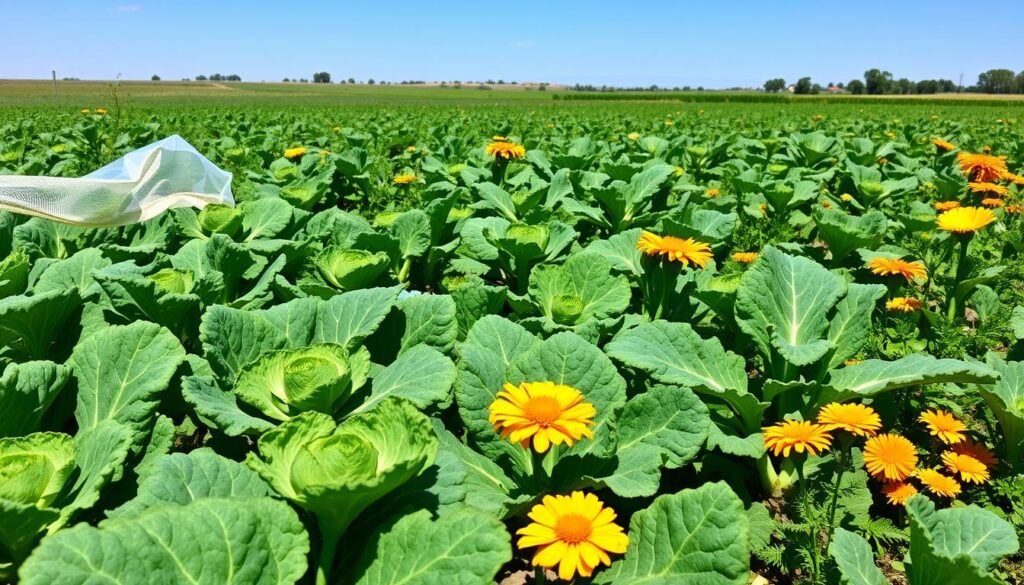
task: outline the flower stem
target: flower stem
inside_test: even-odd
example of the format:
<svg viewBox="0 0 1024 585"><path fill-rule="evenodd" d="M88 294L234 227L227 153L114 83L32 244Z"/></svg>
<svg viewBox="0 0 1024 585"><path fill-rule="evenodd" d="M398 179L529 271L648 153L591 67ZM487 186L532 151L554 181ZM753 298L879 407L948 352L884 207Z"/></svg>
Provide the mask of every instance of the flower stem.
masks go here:
<svg viewBox="0 0 1024 585"><path fill-rule="evenodd" d="M812 571L812 579L811 583L815 584L819 583L820 571L820 556L821 548L817 536L816 523L813 518L813 512L810 503L810 498L809 487L806 480L803 469L803 461L797 464L796 469L799 481L801 502L804 510L804 518L812 527L811 541Z"/></svg>
<svg viewBox="0 0 1024 585"><path fill-rule="evenodd" d="M837 459L837 466L836 479L829 511L827 532L826 547L831 540L835 527L835 516L837 511L838 497L841 486L841 481L846 470L847 453L849 448L846 444L839 451Z"/></svg>
<svg viewBox="0 0 1024 585"><path fill-rule="evenodd" d="M540 566L536 566L534 571L535 577L535 585L546 585L546 569Z"/></svg>

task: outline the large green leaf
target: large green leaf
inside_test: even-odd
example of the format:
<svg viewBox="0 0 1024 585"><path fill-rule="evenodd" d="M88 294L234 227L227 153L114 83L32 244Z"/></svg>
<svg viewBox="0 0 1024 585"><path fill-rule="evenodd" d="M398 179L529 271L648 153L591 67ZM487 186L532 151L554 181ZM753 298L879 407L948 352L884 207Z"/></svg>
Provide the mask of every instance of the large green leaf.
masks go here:
<svg viewBox="0 0 1024 585"><path fill-rule="evenodd" d="M83 429L75 436L76 454L75 464L76 468L73 484L66 490L63 498L57 502L61 509L58 521L50 525L49 530L51 534L66 524L80 511L90 509L100 500L102 489L110 482L120 478L134 438L132 431L128 426L113 420L104 420L95 426Z"/></svg>
<svg viewBox="0 0 1024 585"><path fill-rule="evenodd" d="M650 507L633 515L628 532L630 541L625 557L597 575L594 583L620 585L746 585L749 576L748 523L742 502L726 483L719 482L658 497Z"/></svg>
<svg viewBox="0 0 1024 585"><path fill-rule="evenodd" d="M987 364L1001 376L993 385L980 385L978 389L1000 424L1005 443L1004 459L1016 468L1024 466L1024 362L1003 360L991 352L987 357Z"/></svg>
<svg viewBox="0 0 1024 585"><path fill-rule="evenodd" d="M205 424L220 431L229 436L248 435L257 435L275 427L272 423L243 411L240 407L235 395L219 388L213 378L202 376L190 376L182 378L182 393L184 400L192 406L199 417Z"/></svg>
<svg viewBox="0 0 1024 585"><path fill-rule="evenodd" d="M842 585L889 585L882 572L876 565L870 544L862 537L839 526L835 531L831 542L828 551L835 561L842 577Z"/></svg>
<svg viewBox="0 0 1024 585"><path fill-rule="evenodd" d="M840 261L856 248L873 248L880 243L885 234L887 226L886 216L878 210L871 210L860 216L854 216L837 209L820 212L815 216L819 237L827 243L834 262Z"/></svg>
<svg viewBox="0 0 1024 585"><path fill-rule="evenodd" d="M27 560L19 572L21 583L28 585L107 583L185 583L217 585L281 585L295 583L306 571L309 539L295 512L286 503L266 498L207 498L184 505L168 504L147 509L136 516L108 520L97 527L81 524L46 538Z"/></svg>
<svg viewBox="0 0 1024 585"><path fill-rule="evenodd" d="M349 346L357 343L375 331L393 307L400 291L400 287L357 290L334 296L322 306L316 322L314 341L332 343Z"/></svg>
<svg viewBox="0 0 1024 585"><path fill-rule="evenodd" d="M366 547L356 562L351 582L357 585L474 585L491 583L501 566L511 558L510 537L503 524L492 516L470 508L459 508L432 520L429 512L421 511L407 515L381 531L368 537Z"/></svg>
<svg viewBox="0 0 1024 585"><path fill-rule="evenodd" d="M572 326L591 319L602 319L620 315L627 307L631 297L631 291L627 279L623 276L612 275L613 264L595 254L578 254L569 257L562 265L542 266L534 269L530 275L529 294L546 317L562 325Z"/></svg>
<svg viewBox="0 0 1024 585"><path fill-rule="evenodd" d="M887 291L883 285L869 285L852 283L847 286L847 295L835 305L835 313L831 320L828 332L828 338L834 348L826 366L830 368L838 367L851 358L869 341L871 333L871 316L876 303Z"/></svg>
<svg viewBox="0 0 1024 585"><path fill-rule="evenodd" d="M264 352L283 348L288 342L288 336L258 312L235 309L220 305L216 305L209 308L202 317L200 328L200 338L204 351L204 357L209 361L210 365L226 384L232 384L243 368Z"/></svg>
<svg viewBox="0 0 1024 585"><path fill-rule="evenodd" d="M846 291L846 281L810 259L786 254L769 245L762 252L751 268L744 273L737 294L735 309L739 327L752 338L761 354L771 363L773 372L777 374L789 365L801 366L810 364L821 358L833 345L828 339L829 313ZM776 353L787 363L775 364L772 359Z"/></svg>
<svg viewBox="0 0 1024 585"><path fill-rule="evenodd" d="M370 395L365 402L355 407L349 414L356 414L370 410L383 400L390 397L405 398L423 410L433 407L440 409L446 408L450 404L452 388L456 375L456 368L451 360L432 347L425 345L418 345L403 354L394 362L374 376Z"/></svg>
<svg viewBox="0 0 1024 585"><path fill-rule="evenodd" d="M918 495L908 500L907 507L911 536L907 573L910 585L948 585L954 583L996 585L1001 581L990 573L1002 557L1016 553L1019 547L1018 538L1013 527L993 513L982 509L974 505L937 511L933 502L924 496Z"/></svg>
<svg viewBox="0 0 1024 585"><path fill-rule="evenodd" d="M60 330L71 315L78 307L81 299L76 289L53 290L30 296L19 295L0 299L0 351L6 346L12 353L13 357L23 359L61 359L50 355L51 346L60 336Z"/></svg>
<svg viewBox="0 0 1024 585"><path fill-rule="evenodd" d="M70 376L70 370L63 366L47 361L35 361L9 365L0 377L0 437L22 436L37 431L42 417L64 387Z"/></svg>
<svg viewBox="0 0 1024 585"><path fill-rule="evenodd" d="M891 362L873 359L835 370L830 371L829 384L841 393L841 400L861 396L869 396L882 392L908 386L941 383L988 384L994 382L1000 375L990 368L980 364L951 359L940 359L924 354L912 354Z"/></svg>

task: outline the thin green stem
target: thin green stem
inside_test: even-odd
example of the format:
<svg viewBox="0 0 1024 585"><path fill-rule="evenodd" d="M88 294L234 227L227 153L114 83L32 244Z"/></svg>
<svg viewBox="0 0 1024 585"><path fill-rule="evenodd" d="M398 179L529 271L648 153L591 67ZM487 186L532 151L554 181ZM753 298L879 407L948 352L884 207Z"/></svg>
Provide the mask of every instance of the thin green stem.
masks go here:
<svg viewBox="0 0 1024 585"><path fill-rule="evenodd" d="M841 480L846 470L847 452L849 448L845 446L839 450L837 461L837 466L836 479L829 509L826 545L830 542L834 532L835 526L835 517L837 509L839 492L841 487Z"/></svg>
<svg viewBox="0 0 1024 585"><path fill-rule="evenodd" d="M819 583L820 573L820 547L817 536L816 521L811 507L809 489L804 473L802 463L799 463L796 469L799 480L801 501L804 512L805 520L812 528L810 549L812 560L812 583L816 584Z"/></svg>
<svg viewBox="0 0 1024 585"><path fill-rule="evenodd" d="M534 581L536 585L545 585L547 581L546 580L546 569L542 567L538 566L534 570L535 577Z"/></svg>

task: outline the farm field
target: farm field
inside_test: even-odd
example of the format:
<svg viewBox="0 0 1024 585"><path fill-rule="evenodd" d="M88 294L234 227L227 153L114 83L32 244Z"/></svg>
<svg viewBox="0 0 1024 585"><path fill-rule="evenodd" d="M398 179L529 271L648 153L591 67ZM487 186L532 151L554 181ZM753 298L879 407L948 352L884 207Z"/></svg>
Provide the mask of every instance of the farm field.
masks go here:
<svg viewBox="0 0 1024 585"><path fill-rule="evenodd" d="M149 221L119 228L80 228L0 210L0 583L225 583L729 585L768 584L930 585L1024 583L1024 101L941 98L872 103L869 99L745 102L576 100L566 91L248 84L57 82L0 81L0 175L82 176L144 145L177 133L232 176L236 207L177 208Z"/></svg>

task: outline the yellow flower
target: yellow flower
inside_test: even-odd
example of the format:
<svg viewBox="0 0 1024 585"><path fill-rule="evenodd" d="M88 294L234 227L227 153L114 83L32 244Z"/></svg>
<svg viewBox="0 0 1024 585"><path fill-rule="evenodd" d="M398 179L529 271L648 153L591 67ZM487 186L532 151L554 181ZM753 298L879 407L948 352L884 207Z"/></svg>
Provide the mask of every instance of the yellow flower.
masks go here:
<svg viewBox="0 0 1024 585"><path fill-rule="evenodd" d="M859 364L863 360L856 359L850 358L852 359L848 359L844 360L844 365L847 366L851 366Z"/></svg>
<svg viewBox="0 0 1024 585"><path fill-rule="evenodd" d="M664 122L664 125L667 126L673 126L674 124L675 123L671 120L666 119Z"/></svg>
<svg viewBox="0 0 1024 585"><path fill-rule="evenodd" d="M506 383L489 408L489 421L501 436L526 448L531 444L538 453L545 453L551 444L558 445L564 443L570 447L584 436L593 437L591 429L596 410L592 404L584 401L584 397L578 389L548 381L538 382L526 382L516 385Z"/></svg>
<svg viewBox="0 0 1024 585"><path fill-rule="evenodd" d="M554 123L550 123L546 126L550 129L552 129L556 128L556 124Z"/></svg>
<svg viewBox="0 0 1024 585"><path fill-rule="evenodd" d="M405 148L406 152L411 153L413 153L417 151L417 147L415 145L411 145Z"/></svg>
<svg viewBox="0 0 1024 585"><path fill-rule="evenodd" d="M959 207L943 212L937 217L937 225L940 230L962 234L975 232L994 222L996 218L992 211L984 208L970 207Z"/></svg>
<svg viewBox="0 0 1024 585"><path fill-rule="evenodd" d="M1015 184L1020 186L1024 186L1024 174L1017 174L1009 173L1005 178L1009 181L1013 182Z"/></svg>
<svg viewBox="0 0 1024 585"><path fill-rule="evenodd" d="M984 207L993 209L1005 206L1005 201L999 198L990 197L982 199L981 203Z"/></svg>
<svg viewBox="0 0 1024 585"><path fill-rule="evenodd" d="M514 143L506 141L494 141L486 147L486 154L495 158L512 159L519 159L525 157L525 150L524 146Z"/></svg>
<svg viewBox="0 0 1024 585"><path fill-rule="evenodd" d="M955 475L958 474L963 481L977 483L979 484L988 482L990 475L987 466L977 459L969 455L957 453L950 451L942 454L942 461L947 470Z"/></svg>
<svg viewBox="0 0 1024 585"><path fill-rule="evenodd" d="M674 176L678 177L683 175L685 174L685 170L683 167L679 166L675 166L673 171L674 175Z"/></svg>
<svg viewBox="0 0 1024 585"><path fill-rule="evenodd" d="M406 185L414 182L417 180L417 176L414 174L402 174L396 175L393 179L393 183L397 185Z"/></svg>
<svg viewBox="0 0 1024 585"><path fill-rule="evenodd" d="M497 142L506 142L508 141L507 137L500 135L496 135L492 136L492 141Z"/></svg>
<svg viewBox="0 0 1024 585"><path fill-rule="evenodd" d="M936 139L932 139L932 143L938 151L943 152L947 152L955 149L957 147L950 142L939 138L934 138Z"/></svg>
<svg viewBox="0 0 1024 585"><path fill-rule="evenodd" d="M938 211L947 211L959 207L960 203L957 201L944 201L940 202L936 202L932 205Z"/></svg>
<svg viewBox="0 0 1024 585"><path fill-rule="evenodd" d="M910 441L901 436L893 434L881 434L867 440L864 447L863 454L866 470L877 478L889 481L903 481L913 472L917 464L917 456L915 447Z"/></svg>
<svg viewBox="0 0 1024 585"><path fill-rule="evenodd" d="M1005 211L1009 214L1019 214L1024 213L1024 206L1017 204L1013 204L1005 207Z"/></svg>
<svg viewBox="0 0 1024 585"><path fill-rule="evenodd" d="M92 111L88 108L84 108L79 112L82 114L90 114L91 112Z"/></svg>
<svg viewBox="0 0 1024 585"><path fill-rule="evenodd" d="M335 133L339 133L343 130L342 129L340 126L336 126L332 128L332 131Z"/></svg>
<svg viewBox="0 0 1024 585"><path fill-rule="evenodd" d="M705 191L705 196L709 198L715 198L720 196L721 194L720 190L716 188L710 188Z"/></svg>
<svg viewBox="0 0 1024 585"><path fill-rule="evenodd" d="M534 521L516 532L520 537L517 543L517 548L539 547L532 560L532 565L547 568L558 566L558 574L562 580L571 581L578 572L582 577L590 577L600 564L610 566L611 560L608 553L623 554L628 547L629 539L620 526L614 523L616 515L613 509L607 507L593 494L575 491L568 495L545 496L540 504L535 505L527 515Z"/></svg>
<svg viewBox="0 0 1024 585"><path fill-rule="evenodd" d="M758 252L736 252L731 255L733 260L740 263L747 264L754 262L758 257Z"/></svg>
<svg viewBox="0 0 1024 585"><path fill-rule="evenodd" d="M921 300L910 297L894 297L886 302L885 306L887 310L897 312L904 312L908 313L920 309L923 305Z"/></svg>
<svg viewBox="0 0 1024 585"><path fill-rule="evenodd" d="M105 115L109 112L104 108L100 107L101 108L96 108L94 111L95 114L101 115Z"/></svg>
<svg viewBox="0 0 1024 585"><path fill-rule="evenodd" d="M829 431L842 430L861 436L874 436L882 425L879 415L870 407L855 403L829 403L819 411L817 418L818 423L824 425Z"/></svg>
<svg viewBox="0 0 1024 585"><path fill-rule="evenodd" d="M979 461L987 467L992 468L998 464L998 460L984 444L976 442L967 436L964 441L954 444L950 449L955 453L969 456Z"/></svg>
<svg viewBox="0 0 1024 585"><path fill-rule="evenodd" d="M292 159L300 157L306 153L307 149L304 147L297 147L284 150L283 155L286 159Z"/></svg>
<svg viewBox="0 0 1024 585"><path fill-rule="evenodd" d="M882 276L888 276L899 275L904 277L908 281L927 279L927 270L923 263L918 261L910 262L896 258L893 259L881 257L876 257L869 261L868 266L874 274Z"/></svg>
<svg viewBox="0 0 1024 585"><path fill-rule="evenodd" d="M995 183L987 182L969 182L969 190L975 193L991 194L998 196L1005 196L1009 194L1009 189L1006 187Z"/></svg>
<svg viewBox="0 0 1024 585"><path fill-rule="evenodd" d="M950 413L936 408L934 411L927 410L918 417L918 420L926 424L931 435L938 437L944 444L955 444L964 441L966 437L964 433L967 427Z"/></svg>
<svg viewBox="0 0 1024 585"><path fill-rule="evenodd" d="M632 132L627 135L628 139L632 141L636 141L640 138L640 134L636 132Z"/></svg>
<svg viewBox="0 0 1024 585"><path fill-rule="evenodd" d="M946 476L933 469L922 469L917 472L916 476L923 486L935 495L953 498L961 492L961 486L959 482L952 478Z"/></svg>
<svg viewBox="0 0 1024 585"><path fill-rule="evenodd" d="M840 200L848 203L854 200L853 196L847 193L844 193L840 195Z"/></svg>
<svg viewBox="0 0 1024 585"><path fill-rule="evenodd" d="M713 255L709 245L690 238L683 239L671 236L660 236L644 230L637 243L637 248L648 256L665 255L669 261L676 261L685 265L692 264L699 267L704 268Z"/></svg>
<svg viewBox="0 0 1024 585"><path fill-rule="evenodd" d="M777 456L788 457L792 451L799 453L805 452L815 455L830 448L832 438L828 430L825 426L806 421L787 420L762 429L765 446Z"/></svg>
<svg viewBox="0 0 1024 585"><path fill-rule="evenodd" d="M998 180L1003 178L1008 173L1005 157L997 157L983 154L963 153L956 155L962 172L972 181L981 182Z"/></svg>
<svg viewBox="0 0 1024 585"><path fill-rule="evenodd" d="M765 203L760 203L758 207L760 212L762 216L766 216L767 214L767 204Z"/></svg>
<svg viewBox="0 0 1024 585"><path fill-rule="evenodd" d="M905 505L906 501L912 496L919 492L914 485L907 483L896 481L898 482L888 482L884 484L882 491L886 496L890 504L895 505Z"/></svg>

